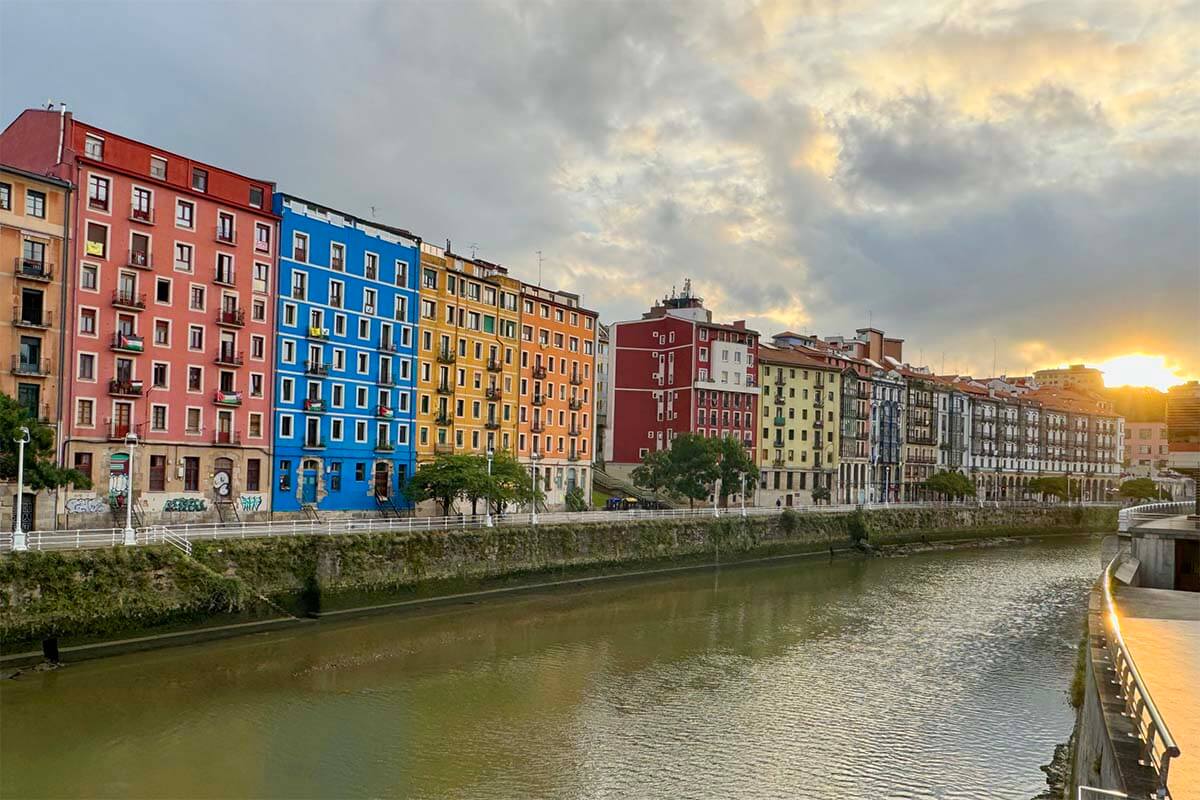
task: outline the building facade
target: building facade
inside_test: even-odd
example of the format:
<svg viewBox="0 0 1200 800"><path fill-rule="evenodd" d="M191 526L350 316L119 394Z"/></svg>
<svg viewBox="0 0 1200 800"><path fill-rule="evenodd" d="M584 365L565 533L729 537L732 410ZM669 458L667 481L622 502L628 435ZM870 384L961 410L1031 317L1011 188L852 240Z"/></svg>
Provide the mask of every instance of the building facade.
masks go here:
<svg viewBox="0 0 1200 800"><path fill-rule="evenodd" d="M941 386L931 375L910 370L904 370L906 399L903 421L903 499L907 501L918 501L936 499L923 485L938 469L939 422L938 413L938 394Z"/></svg>
<svg viewBox="0 0 1200 800"><path fill-rule="evenodd" d="M506 268L480 259L469 259L423 241L420 248L419 313L419 337L417 353L417 462L431 461L437 454L507 452L516 456L519 365L520 282L508 275Z"/></svg>
<svg viewBox="0 0 1200 800"><path fill-rule="evenodd" d="M1074 388L1080 390L1100 392L1104 389L1103 373L1100 369L1086 367L1082 364L1073 364L1063 368L1058 368L1038 370L1033 373L1033 380L1038 386L1053 388Z"/></svg>
<svg viewBox="0 0 1200 800"><path fill-rule="evenodd" d="M759 426L758 333L740 321L727 325L715 323L699 298L685 289L683 295L666 298L638 320L614 323L610 326L609 443L605 455L606 469L626 477L649 451L669 448L673 438L680 433L694 433L710 437L733 436L743 442L757 464L757 430Z"/></svg>
<svg viewBox="0 0 1200 800"><path fill-rule="evenodd" d="M63 310L65 306L65 270L69 260L66 248L69 226L68 216L73 204L71 183L0 164L0 294L10 298L13 312L11 318L0 318L0 392L16 400L35 419L54 427L57 442L62 440L61 361ZM23 530L33 530L40 520L54 520L56 492L25 493L22 499ZM3 490L3 503L14 505L15 483Z"/></svg>
<svg viewBox="0 0 1200 800"><path fill-rule="evenodd" d="M609 327L597 321L597 330L595 368L596 377L595 384L595 409L596 425L594 461L603 461L608 441L608 413L607 404L609 381Z"/></svg>
<svg viewBox="0 0 1200 800"><path fill-rule="evenodd" d="M397 512L408 507L403 491L415 468L415 350L417 339L419 240L407 231L375 223L288 195L275 194L274 208L281 220L282 251L279 264L278 333L275 368L273 510L298 513L305 509L336 513Z"/></svg>
<svg viewBox="0 0 1200 800"><path fill-rule="evenodd" d="M1192 381L1169 389L1167 402L1168 466L1173 470L1189 477L1195 482L1196 496L1200 499L1200 381Z"/></svg>
<svg viewBox="0 0 1200 800"><path fill-rule="evenodd" d="M903 463L904 451L903 438L907 399L905 379L899 372L876 367L871 374L870 421L870 454L871 482L868 502L898 502L903 495Z"/></svg>
<svg viewBox="0 0 1200 800"><path fill-rule="evenodd" d="M762 346L759 353L761 383L758 504L783 506L804 505L814 502L813 491L819 487L828 491L830 501L838 497L837 477L840 466L842 380L841 369L825 360L808 355L791 348Z"/></svg>
<svg viewBox="0 0 1200 800"><path fill-rule="evenodd" d="M517 455L533 474L535 468L546 508L564 508L567 493L579 486L586 504L591 505L591 466L595 444L595 405L597 314L580 307L578 295L521 284L521 336Z"/></svg>
<svg viewBox="0 0 1200 800"><path fill-rule="evenodd" d="M1167 422L1127 422L1123 464L1127 473L1139 477L1151 477L1168 468L1169 456L1169 444Z"/></svg>
<svg viewBox="0 0 1200 800"><path fill-rule="evenodd" d="M75 184L68 298L71 315L64 353L62 462L92 477L93 490L60 493L63 522L71 527L110 523L105 509L119 510L132 500L140 520L197 520L266 514L270 510L269 467L271 420L268 394L275 331L273 294L277 220L270 210L272 185L77 121L69 113L31 110L22 113L0 136L4 158L27 170L52 173Z"/></svg>

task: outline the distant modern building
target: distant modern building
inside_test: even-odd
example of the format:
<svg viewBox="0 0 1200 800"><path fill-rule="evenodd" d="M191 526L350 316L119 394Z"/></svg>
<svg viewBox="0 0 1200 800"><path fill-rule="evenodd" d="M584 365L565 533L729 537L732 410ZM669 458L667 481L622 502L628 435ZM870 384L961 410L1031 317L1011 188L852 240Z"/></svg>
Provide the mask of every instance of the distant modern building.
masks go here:
<svg viewBox="0 0 1200 800"><path fill-rule="evenodd" d="M300 512L306 507L321 512L393 512L408 507L402 492L415 467L414 431L415 401L414 357L417 338L419 239L409 232L348 214L289 195L275 194L274 207L282 226L276 362L273 508L277 512Z"/></svg>
<svg viewBox="0 0 1200 800"><path fill-rule="evenodd" d="M1170 468L1193 479L1200 490L1200 381L1192 381L1168 389L1167 408L1168 462ZM1200 503L1200 491L1197 490L1198 503Z"/></svg>
<svg viewBox="0 0 1200 800"><path fill-rule="evenodd" d="M274 355L274 273L278 220L270 209L273 185L81 122L65 111L26 110L0 136L2 160L26 171L57 176L78 186L70 216L71 253L68 280L71 335L65 336L62 462L92 477L93 490L59 493L70 527L112 524L108 508L118 515L129 501L144 521L190 521L269 513L271 420L268 390Z"/></svg>
<svg viewBox="0 0 1200 800"><path fill-rule="evenodd" d="M742 441L757 462L759 334L740 321L727 324L716 323L700 298L691 293L689 282L682 293L662 299L638 320L613 323L610 327L609 442L605 459L611 470L626 474L649 452L668 448L679 433L695 433L710 437L734 436Z"/></svg>
<svg viewBox="0 0 1200 800"><path fill-rule="evenodd" d="M1168 468L1169 452L1167 425L1165 422L1125 422L1124 466L1127 473L1140 477L1151 477Z"/></svg>
<svg viewBox="0 0 1200 800"><path fill-rule="evenodd" d="M72 183L0 164L0 294L11 298L13 317L0 319L0 391L16 400L34 418L53 427L57 441L61 441L63 409L60 402L62 373L60 354L63 332L66 273L70 259L63 245L67 239L66 219L73 204ZM26 492L22 500L23 530L33 530L39 521L48 522L54 519L56 492ZM16 489L15 482L4 491L4 503L9 504Z"/></svg>
<svg viewBox="0 0 1200 800"><path fill-rule="evenodd" d="M1073 388L1092 391L1100 391L1104 389L1103 372L1099 369L1088 367L1082 364L1072 364L1065 368L1058 368L1038 370L1034 372L1033 379L1039 386L1059 388Z"/></svg>
<svg viewBox="0 0 1200 800"><path fill-rule="evenodd" d="M596 410L595 460L602 461L608 445L608 413L607 404L609 380L609 326L597 322L598 328L596 346L595 368L596 374L595 396Z"/></svg>

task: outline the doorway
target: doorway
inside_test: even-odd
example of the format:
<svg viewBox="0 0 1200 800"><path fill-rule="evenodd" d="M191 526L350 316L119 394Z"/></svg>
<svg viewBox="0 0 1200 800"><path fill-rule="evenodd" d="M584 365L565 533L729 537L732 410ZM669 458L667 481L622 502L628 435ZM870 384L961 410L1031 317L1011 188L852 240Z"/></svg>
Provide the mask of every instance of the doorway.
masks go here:
<svg viewBox="0 0 1200 800"><path fill-rule="evenodd" d="M36 510L35 506L36 502L36 495L32 493L22 493L21 498L22 502L21 507L21 530L28 532L35 529ZM13 509L13 524L10 530L15 530L17 521L16 516L16 505L14 502Z"/></svg>
<svg viewBox="0 0 1200 800"><path fill-rule="evenodd" d="M301 479L301 500L302 504L316 504L317 500L317 484L319 468L318 461L311 459L303 461Z"/></svg>
<svg viewBox="0 0 1200 800"><path fill-rule="evenodd" d="M1175 544L1175 570L1174 589L1184 591L1200 592L1200 540L1192 539L1176 539Z"/></svg>
<svg viewBox="0 0 1200 800"><path fill-rule="evenodd" d="M386 462L377 462L374 468L374 493L376 497L386 499L390 497L390 483L388 466Z"/></svg>
<svg viewBox="0 0 1200 800"><path fill-rule="evenodd" d="M233 492L232 478L233 472L233 463L231 459L223 457L214 459L214 471L213 482L214 494L217 502L227 502L231 500Z"/></svg>

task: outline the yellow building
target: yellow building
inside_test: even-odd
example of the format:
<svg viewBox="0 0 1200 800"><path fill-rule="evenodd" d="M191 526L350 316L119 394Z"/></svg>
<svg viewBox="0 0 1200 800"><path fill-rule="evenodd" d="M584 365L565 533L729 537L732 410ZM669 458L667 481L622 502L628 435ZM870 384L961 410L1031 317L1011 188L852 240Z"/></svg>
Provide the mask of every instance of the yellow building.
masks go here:
<svg viewBox="0 0 1200 800"><path fill-rule="evenodd" d="M67 263L64 250L65 222L72 191L70 183L0 165L0 293L10 298L13 316L0 318L0 390L27 408L33 417L51 425L61 442L60 380L62 371L59 357L62 332L65 278ZM49 526L53 520L54 497L47 491L36 497L28 491L23 499L24 529L29 530L39 524ZM11 503L15 484L2 492L5 504ZM11 513L5 511L5 519L11 519Z"/></svg>
<svg viewBox="0 0 1200 800"><path fill-rule="evenodd" d="M478 259L465 258L425 242L421 243L420 314L417 359L417 404L416 443L418 463L430 461L437 453L503 451L515 454L517 438L518 335L520 282L508 276L506 268Z"/></svg>
<svg viewBox="0 0 1200 800"><path fill-rule="evenodd" d="M757 504L789 506L813 503L812 490L819 486L829 489L831 498L837 497L836 478L839 466L840 372L838 367L789 348L777 348L764 345L759 348L760 377L762 396L761 436L759 441L760 481Z"/></svg>

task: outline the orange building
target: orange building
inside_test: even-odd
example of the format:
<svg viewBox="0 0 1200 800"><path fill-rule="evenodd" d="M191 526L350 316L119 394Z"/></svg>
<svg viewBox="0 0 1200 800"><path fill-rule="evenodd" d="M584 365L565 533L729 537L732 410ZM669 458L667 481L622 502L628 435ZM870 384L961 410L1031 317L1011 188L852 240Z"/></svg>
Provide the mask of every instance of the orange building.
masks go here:
<svg viewBox="0 0 1200 800"><path fill-rule="evenodd" d="M521 336L518 441L518 458L536 472L547 508L564 507L567 493L576 487L581 487L586 504L591 504L591 479L589 466L594 454L596 341L599 327L597 313L580 307L578 295L521 284Z"/></svg>

